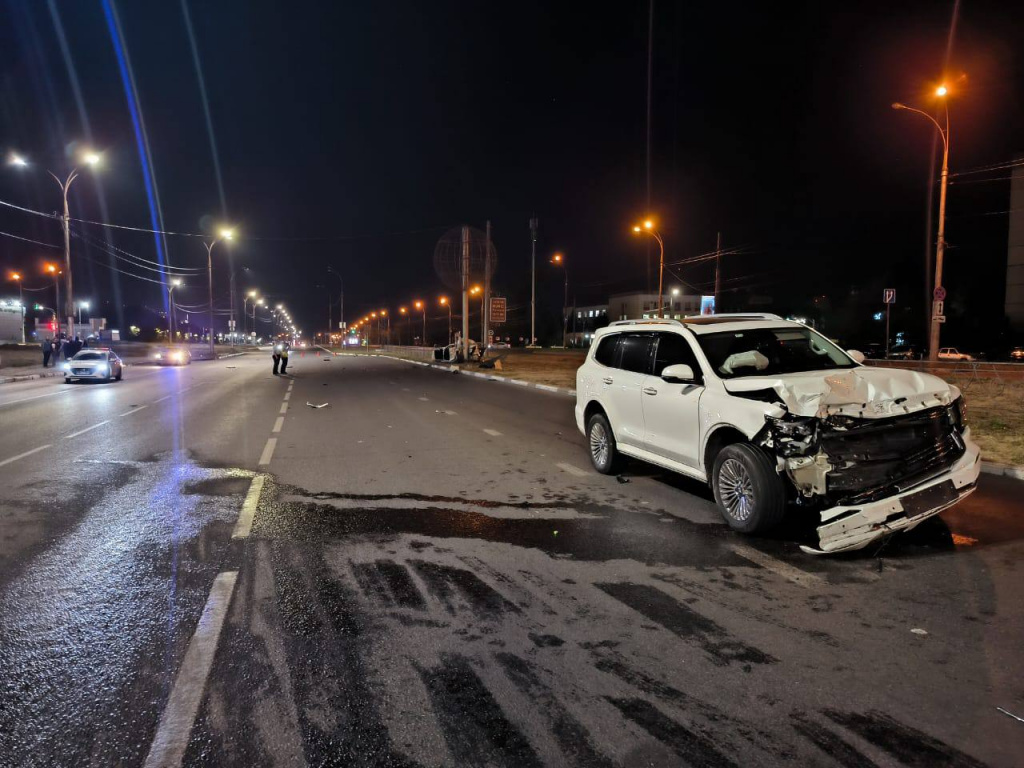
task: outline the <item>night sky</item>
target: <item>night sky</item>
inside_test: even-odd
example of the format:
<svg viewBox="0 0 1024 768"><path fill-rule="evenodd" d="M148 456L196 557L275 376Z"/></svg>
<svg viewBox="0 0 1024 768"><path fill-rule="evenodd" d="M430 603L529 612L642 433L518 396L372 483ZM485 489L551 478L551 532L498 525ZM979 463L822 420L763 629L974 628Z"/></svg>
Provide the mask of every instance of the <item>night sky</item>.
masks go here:
<svg viewBox="0 0 1024 768"><path fill-rule="evenodd" d="M164 230L197 233L223 220L237 226L241 240L230 247L240 289L254 287L288 305L307 335L326 326L330 264L345 276L346 317L446 292L433 270L434 243L449 225L492 223L500 262L494 285L520 318L528 315L530 215L540 218L539 279L546 316L559 312L563 276L546 262L556 249L567 255L572 292L580 303L603 302L610 291L644 288L646 244L629 231L644 212L648 3L267 2L263 0L192 2L189 8L217 150L213 151L181 0L133 3L115 4L143 115ZM855 288L873 296L886 284L897 288L903 325L922 337L926 192L933 130L923 118L889 108L894 100L929 109L931 88L940 80L953 4L933 1L891 3L687 3L655 3L652 204L672 262L712 250L719 230L726 247L744 249L724 262L726 309L752 292L773 296L778 308L798 310L817 294L840 306ZM43 170L67 168L66 147L87 139L54 19L60 18L93 140L105 158L100 177L108 222L151 229L151 209L105 1L6 0L0 34L2 148L26 154L33 168L0 170L0 200L48 212L60 206L59 191ZM1024 12L1018 2L963 1L950 66L953 173L1005 161L1023 150ZM950 188L947 268L952 337L1001 323L1007 218L1009 187L1004 172L966 176ZM73 241L77 296L161 307L160 286L110 272L103 248ZM0 268L25 270L27 285L43 283L38 266L49 250L0 236ZM59 224L0 207L0 231L59 244ZM71 196L73 218L104 219L97 188L85 173ZM197 238L167 237L170 264L204 267L205 250ZM144 259L159 260L153 235L113 231L112 244ZM707 263L680 271L688 282L707 290L713 271ZM217 305L227 307L227 249L215 271ZM181 293L180 302L197 306L206 300L202 274ZM95 243L105 240L101 227L78 225Z"/></svg>

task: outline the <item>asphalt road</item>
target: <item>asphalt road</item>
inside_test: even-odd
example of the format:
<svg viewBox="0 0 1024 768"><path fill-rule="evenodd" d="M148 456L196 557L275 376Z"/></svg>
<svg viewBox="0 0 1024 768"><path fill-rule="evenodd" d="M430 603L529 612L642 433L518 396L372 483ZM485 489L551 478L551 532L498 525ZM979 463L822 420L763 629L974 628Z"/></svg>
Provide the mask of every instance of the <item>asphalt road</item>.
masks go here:
<svg viewBox="0 0 1024 768"><path fill-rule="evenodd" d="M987 475L975 496L915 532L853 556L815 560L797 548L811 526L798 520L771 538L742 538L727 531L702 486L634 463L620 479L591 472L570 397L444 373L388 358L292 356L292 377L272 377L269 356L254 354L177 369L129 368L120 384L67 386L52 379L0 388L0 765L118 765L843 766L1024 765L1024 723L997 708L1024 718L1022 558L1024 554L1024 483Z"/></svg>

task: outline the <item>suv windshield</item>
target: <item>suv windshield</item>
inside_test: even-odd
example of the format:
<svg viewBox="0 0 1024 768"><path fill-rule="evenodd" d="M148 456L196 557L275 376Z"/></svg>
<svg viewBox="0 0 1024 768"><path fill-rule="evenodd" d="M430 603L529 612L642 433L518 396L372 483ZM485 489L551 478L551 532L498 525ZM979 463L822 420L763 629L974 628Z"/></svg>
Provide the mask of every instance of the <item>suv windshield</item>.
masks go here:
<svg viewBox="0 0 1024 768"><path fill-rule="evenodd" d="M856 367L856 363L843 351L820 335L807 328L784 327L780 328L760 328L695 335L715 374L723 378L757 375L772 375Z"/></svg>
<svg viewBox="0 0 1024 768"><path fill-rule="evenodd" d="M77 361L92 360L101 360L105 359L105 354L98 352L80 352L72 358Z"/></svg>

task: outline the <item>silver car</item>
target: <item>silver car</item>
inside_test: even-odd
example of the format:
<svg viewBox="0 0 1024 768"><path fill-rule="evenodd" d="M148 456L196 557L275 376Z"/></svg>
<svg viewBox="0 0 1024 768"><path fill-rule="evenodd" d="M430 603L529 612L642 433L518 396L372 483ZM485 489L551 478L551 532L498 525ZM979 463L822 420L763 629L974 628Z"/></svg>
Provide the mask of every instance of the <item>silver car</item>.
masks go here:
<svg viewBox="0 0 1024 768"><path fill-rule="evenodd" d="M88 349L79 352L63 366L64 370L65 382L88 379L106 381L116 380L121 381L123 373L123 365L121 359L110 349Z"/></svg>

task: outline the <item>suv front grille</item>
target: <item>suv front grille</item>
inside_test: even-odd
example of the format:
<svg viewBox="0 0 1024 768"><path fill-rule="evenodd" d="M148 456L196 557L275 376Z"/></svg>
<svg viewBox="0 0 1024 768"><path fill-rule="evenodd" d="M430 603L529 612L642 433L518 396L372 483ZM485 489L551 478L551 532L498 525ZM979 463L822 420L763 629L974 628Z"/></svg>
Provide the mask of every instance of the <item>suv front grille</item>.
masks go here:
<svg viewBox="0 0 1024 768"><path fill-rule="evenodd" d="M892 492L905 490L951 467L965 452L966 446L958 428L955 406L932 409L919 413L871 422L845 430L824 431L821 436L821 446L833 467L827 477L829 495L845 504L865 502Z"/></svg>

